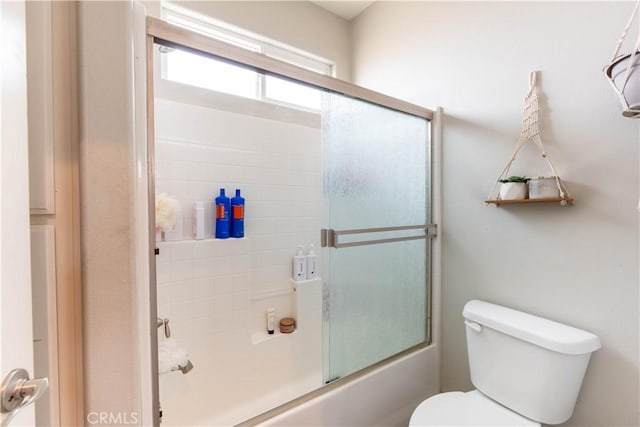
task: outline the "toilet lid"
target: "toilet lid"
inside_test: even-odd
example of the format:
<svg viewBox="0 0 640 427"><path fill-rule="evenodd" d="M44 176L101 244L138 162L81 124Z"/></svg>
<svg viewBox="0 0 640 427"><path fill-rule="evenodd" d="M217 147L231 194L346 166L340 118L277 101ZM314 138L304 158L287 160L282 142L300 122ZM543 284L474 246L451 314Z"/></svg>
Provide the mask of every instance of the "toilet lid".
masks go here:
<svg viewBox="0 0 640 427"><path fill-rule="evenodd" d="M449 392L436 395L422 402L412 413L409 426L497 426L540 427L540 424L522 416L493 401L475 389L470 392Z"/></svg>

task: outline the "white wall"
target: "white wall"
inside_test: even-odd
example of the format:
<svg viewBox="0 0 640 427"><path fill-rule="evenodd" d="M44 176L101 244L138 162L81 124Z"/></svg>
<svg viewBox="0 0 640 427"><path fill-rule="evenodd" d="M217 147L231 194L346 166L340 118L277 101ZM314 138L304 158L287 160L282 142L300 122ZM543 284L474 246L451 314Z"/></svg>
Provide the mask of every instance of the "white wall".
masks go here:
<svg viewBox="0 0 640 427"><path fill-rule="evenodd" d="M633 3L595 2L376 2L353 23L354 83L428 107L443 106L445 112L443 154L443 309L442 390L470 389L461 309L467 300L478 298L539 314L598 334L604 347L593 356L574 415L567 425L580 426L610 425L639 426L638 317L638 122L622 118L615 98L602 73L631 10ZM528 88L528 73L540 69L541 132L549 153L576 202L572 208L555 205L486 207L483 202L514 146L520 130L522 102ZM512 172L532 175L547 174L546 164L539 159L517 163Z"/></svg>

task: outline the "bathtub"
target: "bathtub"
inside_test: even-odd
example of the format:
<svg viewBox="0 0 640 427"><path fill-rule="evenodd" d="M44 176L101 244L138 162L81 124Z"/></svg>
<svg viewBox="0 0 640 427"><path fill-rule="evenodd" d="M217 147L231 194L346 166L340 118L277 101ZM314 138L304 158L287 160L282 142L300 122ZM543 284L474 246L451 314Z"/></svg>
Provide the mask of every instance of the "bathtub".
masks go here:
<svg viewBox="0 0 640 427"><path fill-rule="evenodd" d="M206 374L192 376L175 373L161 378L160 385L164 416L162 426L225 426L231 420L240 425L252 425L285 427L316 426L407 426L412 412L422 400L439 392L438 349L435 344L408 354L346 382L326 386L324 390L312 391L317 388L317 378L310 377L293 381L286 387L276 389L249 402L233 402L234 391L246 384L234 384L232 378L218 378L219 383L212 386L219 387L220 383L229 382L229 393L215 399L212 394L202 395L195 399L186 395L182 398L163 399L162 389L167 387L179 393L187 390L190 386L202 390L206 385L197 382L207 380ZM273 405L288 399L296 399L272 410ZM258 375L252 385L258 389L263 388ZM265 411L265 413L247 420L251 415ZM311 393L295 398L306 391Z"/></svg>
<svg viewBox="0 0 640 427"><path fill-rule="evenodd" d="M410 353L369 371L353 380L346 382L314 396L304 397L286 407L279 408L253 420L249 420L245 425L276 426L280 427L291 426L407 426L412 412L425 398L439 393L438 347L434 344Z"/></svg>

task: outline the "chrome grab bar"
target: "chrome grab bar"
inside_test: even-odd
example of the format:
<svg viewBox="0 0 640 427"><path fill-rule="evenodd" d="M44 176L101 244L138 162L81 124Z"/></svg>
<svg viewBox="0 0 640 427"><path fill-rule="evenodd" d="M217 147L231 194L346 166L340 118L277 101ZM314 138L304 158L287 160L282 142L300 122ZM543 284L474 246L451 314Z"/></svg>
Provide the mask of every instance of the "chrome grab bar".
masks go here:
<svg viewBox="0 0 640 427"><path fill-rule="evenodd" d="M424 224L422 225L402 226L344 230L321 229L321 247L327 247L340 248L378 244L433 238L437 236L437 224ZM397 231L405 231L408 230L424 230L425 234L414 236L408 236L388 238L340 243L338 240L341 235L363 234L384 232Z"/></svg>

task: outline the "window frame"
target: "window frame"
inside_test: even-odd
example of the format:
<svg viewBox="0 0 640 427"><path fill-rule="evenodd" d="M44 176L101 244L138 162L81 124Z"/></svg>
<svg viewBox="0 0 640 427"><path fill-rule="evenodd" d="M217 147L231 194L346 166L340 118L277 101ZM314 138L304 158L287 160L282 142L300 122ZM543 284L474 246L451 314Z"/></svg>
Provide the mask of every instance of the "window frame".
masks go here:
<svg viewBox="0 0 640 427"><path fill-rule="evenodd" d="M162 19L170 23L242 49L257 53L330 77L335 77L335 63L327 59L248 31L232 25L184 8L178 5L163 2L161 8ZM267 96L267 79L265 74L256 72L255 97L251 99L301 110L313 112L319 111L321 107L315 108ZM172 81L167 75L168 62L165 54L161 58L161 70L160 77L165 80ZM203 90L226 93L225 92L194 85Z"/></svg>

